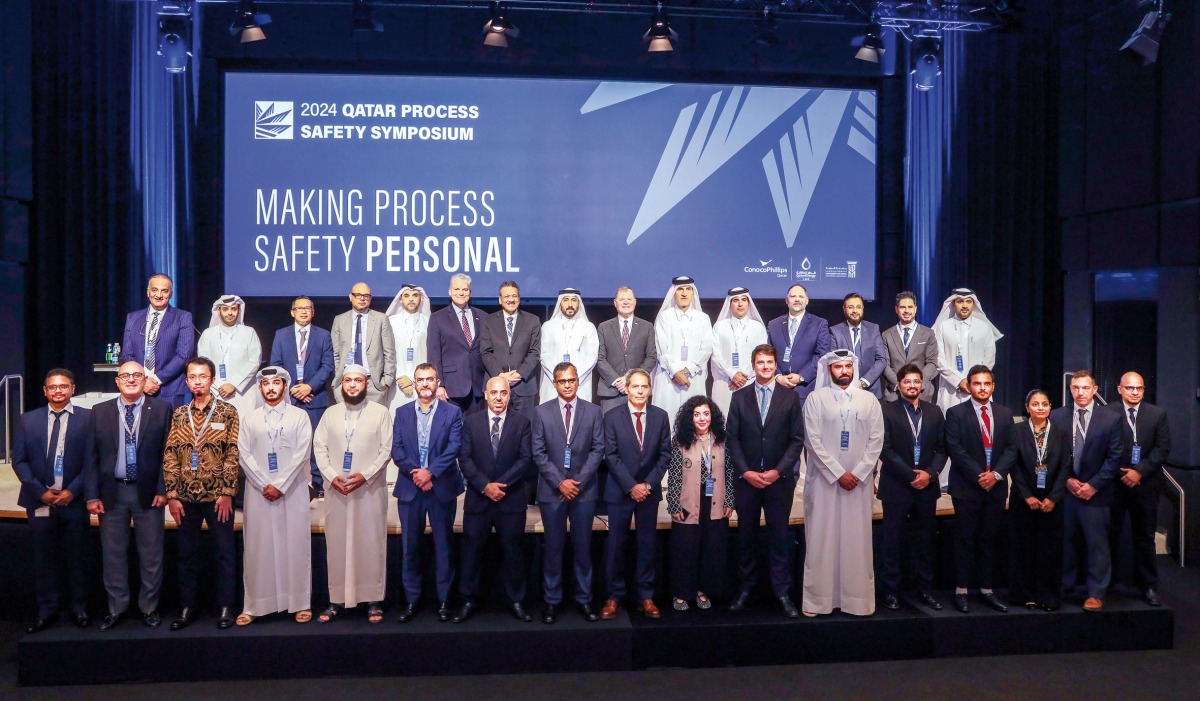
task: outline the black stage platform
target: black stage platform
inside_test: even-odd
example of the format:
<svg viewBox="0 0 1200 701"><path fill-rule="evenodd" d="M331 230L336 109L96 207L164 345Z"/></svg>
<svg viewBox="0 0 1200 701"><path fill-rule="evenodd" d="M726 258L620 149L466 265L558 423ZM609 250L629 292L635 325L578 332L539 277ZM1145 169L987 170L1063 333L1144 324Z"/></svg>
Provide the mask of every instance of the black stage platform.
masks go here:
<svg viewBox="0 0 1200 701"><path fill-rule="evenodd" d="M243 628L217 631L214 616L204 617L184 631L148 630L135 618L104 634L93 627L80 631L64 621L40 634L23 636L18 645L19 683L23 686L86 684L119 682L448 675L574 671L607 671L915 659L1061 652L1170 649L1174 643L1175 612L1169 607L1151 609L1139 600L1111 597L1101 613L1087 613L1070 604L1054 614L1013 607L1007 615L993 612L974 602L972 613L964 615L949 608L936 613L907 598L898 612L881 609L869 619L841 614L789 621L764 602L758 610L736 615L721 608L680 613L664 609L663 620L652 621L625 611L614 621L587 623L568 607L555 625L519 622L497 607L486 608L465 624L440 623L428 607L410 624L398 624L392 609L383 624L369 625L362 610L346 613L332 624L296 624L288 618L270 617Z"/></svg>

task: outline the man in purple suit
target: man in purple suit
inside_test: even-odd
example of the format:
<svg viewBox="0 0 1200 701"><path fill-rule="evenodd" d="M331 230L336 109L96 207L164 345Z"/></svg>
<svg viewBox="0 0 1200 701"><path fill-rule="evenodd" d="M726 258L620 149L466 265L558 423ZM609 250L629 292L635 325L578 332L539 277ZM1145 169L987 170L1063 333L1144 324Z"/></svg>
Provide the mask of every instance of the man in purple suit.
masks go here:
<svg viewBox="0 0 1200 701"><path fill-rule="evenodd" d="M887 357L879 326L872 322L864 320L864 300L858 293L852 292L844 297L843 310L845 321L834 326L830 330L833 349L841 348L851 350L858 357L860 372L859 383L862 389L872 393L877 398L882 398L882 384L880 380L887 366Z"/></svg>
<svg viewBox="0 0 1200 701"><path fill-rule="evenodd" d="M195 354L196 336L191 313L169 306L172 292L172 280L164 274L156 274L149 279L147 291L149 308L128 313L124 329L120 362L136 361L144 366L146 376L145 389L146 394L170 403L173 409L182 406L191 400L184 378L187 360Z"/></svg>
<svg viewBox="0 0 1200 701"><path fill-rule="evenodd" d="M481 310L470 306L471 294L471 278L463 273L451 277L449 292L452 304L430 315L427 333L427 361L437 369L441 382L437 395L440 400L453 402L466 412L478 405L483 396L485 372L480 353L479 337L485 315Z"/></svg>
<svg viewBox="0 0 1200 701"><path fill-rule="evenodd" d="M770 321L768 325L768 340L777 351L777 383L781 386L795 390L803 403L814 386L818 360L833 348L828 324L825 320L805 312L808 302L806 289L803 285L795 284L789 288L785 301L788 307L788 313Z"/></svg>

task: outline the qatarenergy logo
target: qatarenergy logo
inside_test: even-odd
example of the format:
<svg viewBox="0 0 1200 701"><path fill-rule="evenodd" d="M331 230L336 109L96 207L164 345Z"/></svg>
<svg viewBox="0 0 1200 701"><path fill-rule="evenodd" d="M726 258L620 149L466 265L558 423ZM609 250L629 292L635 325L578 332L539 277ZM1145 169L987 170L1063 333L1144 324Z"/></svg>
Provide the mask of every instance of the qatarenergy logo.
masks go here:
<svg viewBox="0 0 1200 701"><path fill-rule="evenodd" d="M255 101L255 139L293 139L293 101Z"/></svg>

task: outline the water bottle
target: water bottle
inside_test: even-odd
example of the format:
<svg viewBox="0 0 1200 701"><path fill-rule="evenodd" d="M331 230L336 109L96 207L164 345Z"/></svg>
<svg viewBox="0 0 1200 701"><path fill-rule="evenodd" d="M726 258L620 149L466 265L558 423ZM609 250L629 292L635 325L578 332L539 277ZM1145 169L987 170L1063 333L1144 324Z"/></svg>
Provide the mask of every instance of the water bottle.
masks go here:
<svg viewBox="0 0 1200 701"><path fill-rule="evenodd" d="M121 343L117 342L113 344L113 358L112 363L116 364L120 362L121 350Z"/></svg>
<svg viewBox="0 0 1200 701"><path fill-rule="evenodd" d="M113 343L108 343L105 354L105 364L111 364L114 362L113 349Z"/></svg>

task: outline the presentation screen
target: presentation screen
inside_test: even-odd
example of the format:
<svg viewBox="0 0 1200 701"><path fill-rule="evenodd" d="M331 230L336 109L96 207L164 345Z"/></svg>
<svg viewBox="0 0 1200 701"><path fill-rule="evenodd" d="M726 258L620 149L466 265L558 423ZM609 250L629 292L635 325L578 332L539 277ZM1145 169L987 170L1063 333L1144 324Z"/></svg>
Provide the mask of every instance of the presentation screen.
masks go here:
<svg viewBox="0 0 1200 701"><path fill-rule="evenodd" d="M647 83L593 80L230 72L226 75L224 239L225 289L244 296L340 296L362 280L379 296L394 294L402 282L423 285L432 296L445 296L451 273L469 274L477 297L489 297L503 280L517 280L525 297L554 297L561 287L578 287L585 297L609 297L618 285L630 285L644 300L665 292L673 275L691 275L703 297L722 297L731 286L747 286L755 296L783 298L789 284L800 281L814 298L840 298L852 290L874 299L876 262L876 94L872 91L745 85Z"/></svg>

